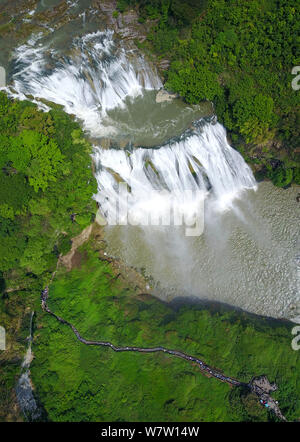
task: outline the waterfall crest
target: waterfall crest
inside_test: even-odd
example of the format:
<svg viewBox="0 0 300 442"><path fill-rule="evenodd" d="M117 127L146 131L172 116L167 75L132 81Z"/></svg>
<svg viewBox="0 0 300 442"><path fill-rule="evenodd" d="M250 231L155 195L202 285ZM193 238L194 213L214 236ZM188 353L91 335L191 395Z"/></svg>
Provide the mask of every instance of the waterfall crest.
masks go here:
<svg viewBox="0 0 300 442"><path fill-rule="evenodd" d="M135 97L142 94L144 90L159 89L162 85L161 81L156 72L145 60L143 56L135 54L116 44L113 38L113 31L104 31L100 31L88 34L82 37L75 38L68 55L62 55L48 45L44 43L42 33L33 37L25 44L21 46L15 51L13 63L14 71L12 78L14 88L20 98L24 99L26 95L31 95L36 99L44 99L62 105L67 113L73 114L82 121L85 129L94 137L106 136L102 121L108 110L124 106L124 100L128 97ZM112 133L113 128L109 128Z"/></svg>
<svg viewBox="0 0 300 442"><path fill-rule="evenodd" d="M216 209L224 210L230 207L234 198L240 195L245 189L256 189L256 183L251 170L244 161L241 155L228 144L224 127L218 123L211 124L202 120L195 123L194 128L185 132L179 139L172 140L164 145L153 149L137 148L131 152L123 150L107 150L100 147L95 148L94 159L97 171L96 175L99 191L96 198L108 220L115 219L115 210L119 199L118 186L119 182L125 182L130 189L129 198L129 203L131 210L145 210L147 206L149 211L157 210L157 198L153 201L149 200L153 191L164 191L166 196L172 195L181 207L185 205L187 211L197 204L197 197L210 192ZM193 191L191 201L186 201L186 190ZM162 199L161 204L167 202Z"/></svg>
<svg viewBox="0 0 300 442"><path fill-rule="evenodd" d="M141 55L128 50L115 42L113 31L108 30L91 33L74 39L68 54L62 54L45 42L42 34L34 36L15 51L14 62L13 86L19 95L30 94L36 99L45 99L62 105L68 113L75 114L92 137L103 137L114 132L115 128L102 125L104 118L111 109L124 107L126 99L142 96L145 90L158 89L163 85L155 70ZM115 196L116 175L131 187L131 205L139 206L152 189L167 191L183 204L183 191L192 190L196 195L199 191L207 192L210 188L219 208L228 208L234 198L240 194L244 189L255 188L255 181L251 171L239 153L230 147L226 139L226 130L219 124L208 123L201 120L194 123L193 129L185 131L181 136L153 149L137 148L131 153L120 150L105 150L95 145L95 160L98 168L97 177L100 191L96 197L105 212L109 212L108 205Z"/></svg>

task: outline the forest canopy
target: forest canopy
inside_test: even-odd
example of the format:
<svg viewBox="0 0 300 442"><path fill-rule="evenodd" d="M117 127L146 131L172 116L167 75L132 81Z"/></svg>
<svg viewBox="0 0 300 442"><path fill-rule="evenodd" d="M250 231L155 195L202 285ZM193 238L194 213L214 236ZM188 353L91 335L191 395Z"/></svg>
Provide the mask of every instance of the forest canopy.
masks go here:
<svg viewBox="0 0 300 442"><path fill-rule="evenodd" d="M70 238L79 232L92 221L95 211L95 202L91 199L97 188L91 167L91 146L84 138L79 125L59 109L54 109L47 113L41 111L33 104L27 101L13 101L0 91L0 255L0 268L2 272L3 290L12 276L15 285L28 283L30 276L40 276L53 268L60 252L66 253L70 247Z"/></svg>

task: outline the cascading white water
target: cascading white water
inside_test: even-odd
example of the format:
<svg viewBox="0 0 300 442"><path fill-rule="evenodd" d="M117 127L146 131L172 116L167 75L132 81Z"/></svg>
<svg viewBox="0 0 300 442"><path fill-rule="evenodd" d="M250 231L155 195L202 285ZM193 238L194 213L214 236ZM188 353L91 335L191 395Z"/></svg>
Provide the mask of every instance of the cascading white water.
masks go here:
<svg viewBox="0 0 300 442"><path fill-rule="evenodd" d="M24 95L31 95L36 98L41 98L62 105L67 112L74 115L83 122L84 127L94 137L100 137L114 132L114 127L103 128L102 121L108 110L123 106L126 97L135 97L142 94L144 90L158 89L163 85L155 71L146 62L142 56L134 56L130 62L130 53L124 49L115 45L112 31L102 32L98 31L75 39L68 56L59 55L56 50L41 43L43 35L39 34L31 38L27 44L23 45L16 50L14 56L14 63L13 87L17 92L18 96L24 99Z"/></svg>
<svg viewBox="0 0 300 442"><path fill-rule="evenodd" d="M186 132L177 140L173 140L157 149L149 149L139 148L130 152L122 150L108 150L101 148L95 148L94 159L97 171L96 176L98 183L99 191L96 198L109 223L117 218L115 211L120 207L120 194L118 190L118 182L124 182L129 186L128 207L130 214L135 216L136 220L143 219L145 212L152 213L156 210L165 211L171 210L168 203L171 196L176 207L182 207L187 213L195 212L198 200L211 189L214 207L221 210L229 208L234 198L246 189L256 189L256 184L252 172L238 152L231 148L227 141L225 128L218 123L212 124L202 121L195 123L194 129ZM194 192L187 201L187 190ZM165 191L158 199L156 191Z"/></svg>
<svg viewBox="0 0 300 442"><path fill-rule="evenodd" d="M55 50L42 43L42 34L32 37L27 44L23 45L16 50L14 60L13 86L19 95L30 94L36 99L41 98L63 105L66 111L76 115L93 137L102 137L108 129L102 125L103 119L109 110L123 106L126 98L141 95L146 89L159 89L162 84L156 73L140 55L132 57L122 48L117 48L114 42L112 31L100 31L75 39L68 56L59 55ZM224 128L220 125L207 124L201 128L199 124L194 130L183 134L179 140L171 142L158 149L136 149L129 159L124 151L107 151L99 149L95 156L96 161L117 174L130 185L133 204L141 203L151 188L164 189L171 193L177 192L178 198L182 198L180 192L187 190L207 190L209 181L218 203L225 206L244 188L255 188L255 181L249 168L238 153L228 145ZM106 191L112 193L113 180L107 178L107 169L97 175L100 191L107 187ZM145 160L150 161L152 166L144 167ZM99 201L104 206L104 202L100 192ZM110 128L110 134L115 128Z"/></svg>

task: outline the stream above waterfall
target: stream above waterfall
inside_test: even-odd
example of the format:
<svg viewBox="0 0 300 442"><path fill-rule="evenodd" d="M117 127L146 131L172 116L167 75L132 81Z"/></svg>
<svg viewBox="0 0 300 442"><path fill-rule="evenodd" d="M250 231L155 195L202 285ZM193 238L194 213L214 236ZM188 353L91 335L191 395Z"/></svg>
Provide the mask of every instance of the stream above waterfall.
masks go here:
<svg viewBox="0 0 300 442"><path fill-rule="evenodd" d="M155 294L165 300L184 297L223 302L257 314L292 319L300 316L298 271L296 257L299 253L298 221L296 195L300 189L294 187L284 190L276 188L269 182L257 184L250 169L241 156L228 142L225 128L213 119L211 102L191 107L178 98L157 103L156 97L163 84L154 65L130 43L121 40L92 9L82 17L81 2L70 2L70 10L78 15L57 30L45 27L43 31L33 33L26 43L14 48L10 61L8 80L10 95L21 99L30 98L44 110L49 109L49 102L57 103L78 120L94 146L95 173L98 183L98 192L95 196L102 212L108 219L117 196L117 184L124 181L130 190L129 203L132 211L138 217L141 211L153 212L164 209L165 199L159 205L151 197L151 191L158 190L172 197L177 207L189 211L197 199L186 202L185 191L192 191L195 195L204 194L204 232L195 238L186 236L184 226L144 226L120 225L104 227L109 253L123 259L130 265L140 268L156 282L153 287ZM39 3L39 8L47 8L46 0Z"/></svg>

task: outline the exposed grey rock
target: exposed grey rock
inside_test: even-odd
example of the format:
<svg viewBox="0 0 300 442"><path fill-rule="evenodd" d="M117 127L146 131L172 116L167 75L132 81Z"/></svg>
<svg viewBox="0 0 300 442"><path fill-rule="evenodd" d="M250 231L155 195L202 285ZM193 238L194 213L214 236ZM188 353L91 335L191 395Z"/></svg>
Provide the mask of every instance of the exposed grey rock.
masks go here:
<svg viewBox="0 0 300 442"><path fill-rule="evenodd" d="M41 417L41 412L37 405L36 401L34 397L31 383L30 378L30 371L28 370L22 374L18 381L16 388L16 393L18 402L21 409L26 418L30 421L36 420Z"/></svg>
<svg viewBox="0 0 300 442"><path fill-rule="evenodd" d="M157 93L156 98L156 103L169 102L176 98L177 96L177 94L174 94L170 93L163 89L162 89Z"/></svg>

